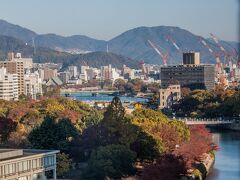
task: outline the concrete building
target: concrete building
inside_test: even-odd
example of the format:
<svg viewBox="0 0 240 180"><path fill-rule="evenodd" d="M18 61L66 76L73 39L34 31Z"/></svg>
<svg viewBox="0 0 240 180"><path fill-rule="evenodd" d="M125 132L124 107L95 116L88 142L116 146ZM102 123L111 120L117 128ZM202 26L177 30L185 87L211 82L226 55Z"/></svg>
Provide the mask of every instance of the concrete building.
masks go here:
<svg viewBox="0 0 240 180"><path fill-rule="evenodd" d="M175 85L170 85L166 87L162 87L159 91L159 107L160 109L172 107L170 106L175 102L179 101L181 97L181 89L179 84Z"/></svg>
<svg viewBox="0 0 240 180"><path fill-rule="evenodd" d="M68 71L70 74L70 78L76 78L78 75L77 66L70 66L68 67Z"/></svg>
<svg viewBox="0 0 240 180"><path fill-rule="evenodd" d="M183 55L183 64L186 64L184 65L189 64L196 65L200 65L200 53L198 52L184 52Z"/></svg>
<svg viewBox="0 0 240 180"><path fill-rule="evenodd" d="M70 77L70 73L68 72L60 72L58 76L61 80L63 83L64 84L65 84L69 81Z"/></svg>
<svg viewBox="0 0 240 180"><path fill-rule="evenodd" d="M134 70L130 68L125 65L123 65L122 76L123 74L124 79L134 79L135 77L135 71Z"/></svg>
<svg viewBox="0 0 240 180"><path fill-rule="evenodd" d="M18 78L18 91L19 95L24 94L24 62L20 60L16 61L0 61L0 68L2 67L6 68L6 72L10 74L17 74Z"/></svg>
<svg viewBox="0 0 240 180"><path fill-rule="evenodd" d="M23 65L25 69L29 69L33 68L33 62L32 58L23 58L21 54L22 53L18 53L14 54L13 52L9 53L8 54L8 61L22 61L23 63Z"/></svg>
<svg viewBox="0 0 240 180"><path fill-rule="evenodd" d="M80 70L81 74L84 74L86 70L90 68L89 66L81 66Z"/></svg>
<svg viewBox="0 0 240 180"><path fill-rule="evenodd" d="M215 66L213 65L180 65L176 66L173 66L161 67L161 85L166 86L168 86L169 82L173 81L177 81L182 86L188 87L191 89L213 89L215 85Z"/></svg>
<svg viewBox="0 0 240 180"><path fill-rule="evenodd" d="M57 69L44 68L44 79L42 80L46 80L46 81L52 78L57 76Z"/></svg>
<svg viewBox="0 0 240 180"><path fill-rule="evenodd" d="M186 53L183 53L183 65L169 66L165 67L161 67L161 85L166 87L167 86L168 86L170 82L175 81L176 81L182 86L188 87L192 89L213 89L215 85L215 67L214 65L204 64L200 64L200 53L196 52L190 52Z"/></svg>
<svg viewBox="0 0 240 180"><path fill-rule="evenodd" d="M110 63L108 66L101 66L101 79L104 80L111 80L112 78L112 67Z"/></svg>
<svg viewBox="0 0 240 180"><path fill-rule="evenodd" d="M88 70L87 68L85 72L86 76L86 80L89 80L96 79L98 75L98 72L96 68L89 68Z"/></svg>
<svg viewBox="0 0 240 180"><path fill-rule="evenodd" d="M35 150L15 149L0 149L0 179L3 180L46 180L47 178L45 174L47 173L45 172L52 172L53 176L51 179L55 180L57 179L56 174L56 154L60 152L56 150L55 151L41 150Z"/></svg>
<svg viewBox="0 0 240 180"><path fill-rule="evenodd" d="M6 68L2 67L1 69L0 67L0 99L9 100L18 100L19 93L18 92L18 75L16 74L11 74L7 73L7 72Z"/></svg>
<svg viewBox="0 0 240 180"><path fill-rule="evenodd" d="M37 95L42 95L42 81L38 73L38 71L33 72L35 73L30 73L30 71L27 71L25 75L24 76L25 82L25 86L24 90L25 88L24 94L32 98L32 99L36 99L37 97Z"/></svg>

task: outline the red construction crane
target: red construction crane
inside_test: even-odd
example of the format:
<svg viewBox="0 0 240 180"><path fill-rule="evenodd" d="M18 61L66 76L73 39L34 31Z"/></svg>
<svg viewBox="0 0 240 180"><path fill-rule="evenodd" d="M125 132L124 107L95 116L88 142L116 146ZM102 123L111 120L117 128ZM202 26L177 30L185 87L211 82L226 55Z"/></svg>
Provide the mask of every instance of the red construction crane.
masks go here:
<svg viewBox="0 0 240 180"><path fill-rule="evenodd" d="M167 52L164 56L163 54L155 45L152 41L148 40L148 42L151 46L159 55L162 59L163 60L165 67L167 64L167 57L169 56L169 52Z"/></svg>
<svg viewBox="0 0 240 180"><path fill-rule="evenodd" d="M176 42L169 34L167 37L166 35L166 40L171 42L173 46L177 49L178 52L182 54L182 51L176 43Z"/></svg>
<svg viewBox="0 0 240 180"><path fill-rule="evenodd" d="M228 61L230 69L230 74L231 80L235 81L234 80L234 76L233 63L233 56L232 58L231 53L228 53L225 49L220 43L217 37L212 33L210 33L211 38L212 38L217 45L223 53L224 54L224 58Z"/></svg>
<svg viewBox="0 0 240 180"><path fill-rule="evenodd" d="M221 68L222 65L221 64L220 55L222 54L214 52L206 42L204 39L200 38L200 42L205 46L203 47L206 47L211 54L212 55L213 55L216 61L216 63L219 67L218 66L219 70L223 68Z"/></svg>
<svg viewBox="0 0 240 180"><path fill-rule="evenodd" d="M200 38L200 42L202 43L204 47L206 47L211 54L212 55L213 55L216 61L217 68L217 72L216 77L218 82L224 85L227 85L227 81L225 76L224 73L221 61L220 59L221 53L217 52L219 53L214 52L206 42L203 38Z"/></svg>

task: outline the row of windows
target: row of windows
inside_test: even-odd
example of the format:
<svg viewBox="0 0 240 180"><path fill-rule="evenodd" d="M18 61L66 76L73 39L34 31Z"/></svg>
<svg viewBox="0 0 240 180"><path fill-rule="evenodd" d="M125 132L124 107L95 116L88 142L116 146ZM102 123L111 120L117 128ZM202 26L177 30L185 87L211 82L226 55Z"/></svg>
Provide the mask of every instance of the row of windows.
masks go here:
<svg viewBox="0 0 240 180"><path fill-rule="evenodd" d="M15 163L8 164L1 166L0 167L0 177L4 176L2 175L8 176L14 174L18 172L24 172L28 171L45 167L47 167L51 166L55 164L55 161L54 156L46 156L48 157L34 159L32 160L27 160Z"/></svg>

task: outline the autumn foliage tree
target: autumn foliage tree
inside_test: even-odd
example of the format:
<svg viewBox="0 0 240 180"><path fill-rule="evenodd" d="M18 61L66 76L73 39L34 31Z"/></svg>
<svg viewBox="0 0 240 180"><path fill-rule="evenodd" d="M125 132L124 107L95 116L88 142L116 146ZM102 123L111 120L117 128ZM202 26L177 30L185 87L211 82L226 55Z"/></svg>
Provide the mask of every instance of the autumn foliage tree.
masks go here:
<svg viewBox="0 0 240 180"><path fill-rule="evenodd" d="M162 155L157 159L155 163L149 165L144 168L143 177L140 179L145 180L176 180L180 179L181 175L186 174L187 170L186 168L184 159L180 156L178 156L171 154L165 154L163 155Z"/></svg>
<svg viewBox="0 0 240 180"><path fill-rule="evenodd" d="M205 153L209 153L211 151L217 150L217 146L212 142L212 138L211 135L207 129L202 125L194 125L190 127L190 140L185 142L181 145L175 150L175 154L179 156L182 156L184 160L186 163L187 168L193 168L195 163L198 161L200 161L203 156Z"/></svg>

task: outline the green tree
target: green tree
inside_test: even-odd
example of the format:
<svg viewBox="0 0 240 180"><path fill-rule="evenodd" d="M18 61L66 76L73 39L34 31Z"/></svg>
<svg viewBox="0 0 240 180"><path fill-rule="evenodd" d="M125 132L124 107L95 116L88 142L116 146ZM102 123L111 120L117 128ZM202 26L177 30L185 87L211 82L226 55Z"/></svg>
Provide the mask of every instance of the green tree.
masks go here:
<svg viewBox="0 0 240 180"><path fill-rule="evenodd" d="M104 116L102 120L99 124L91 126L84 130L80 140L79 139L79 143L74 143L75 145L74 152L71 154L76 154L76 152L78 152L84 156L85 158L81 157L84 159L88 159L91 153L91 151L99 147L100 146L104 146L114 144L120 144L125 145L130 148L130 144L134 142L136 138L138 130L138 127L132 124L131 120L127 117L125 117L125 110L121 103L120 99L117 97L115 97L110 104L104 114Z"/></svg>
<svg viewBox="0 0 240 180"><path fill-rule="evenodd" d="M32 147L42 149L58 149L62 151L66 152L69 150L72 140L78 137L78 132L76 128L71 124L70 120L66 119L62 119L57 122L54 118L47 116L39 127L34 128L30 133L28 137L29 142L31 143Z"/></svg>
<svg viewBox="0 0 240 180"><path fill-rule="evenodd" d="M126 147L121 145L110 145L103 147L99 147L97 150L92 152L91 157L88 163L88 166L85 171L83 175L84 179L92 179L103 180L107 177L116 179L120 179L121 177L125 177L129 175L133 175L135 172L134 164L136 156L135 153Z"/></svg>
<svg viewBox="0 0 240 180"><path fill-rule="evenodd" d="M60 177L64 177L64 175L65 175L69 172L71 168L71 164L72 160L70 159L68 154L63 153L59 153L58 155L57 153L57 176Z"/></svg>
<svg viewBox="0 0 240 180"><path fill-rule="evenodd" d="M114 87L115 87L120 91L124 91L124 87L126 84L126 82L122 79L116 79L114 82Z"/></svg>
<svg viewBox="0 0 240 180"><path fill-rule="evenodd" d="M94 109L89 113L88 117L87 115L83 121L85 125L85 127L88 127L99 124L102 120L104 116L103 117L103 113L95 109Z"/></svg>

